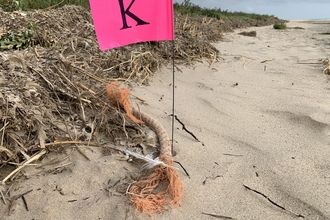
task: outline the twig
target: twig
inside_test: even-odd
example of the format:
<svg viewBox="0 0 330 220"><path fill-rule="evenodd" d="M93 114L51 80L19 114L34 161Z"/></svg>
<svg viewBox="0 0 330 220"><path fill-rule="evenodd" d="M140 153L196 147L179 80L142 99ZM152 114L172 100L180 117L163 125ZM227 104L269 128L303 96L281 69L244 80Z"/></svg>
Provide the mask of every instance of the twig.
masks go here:
<svg viewBox="0 0 330 220"><path fill-rule="evenodd" d="M262 193L247 186L243 184L243 186L247 189L252 191L262 196L268 200L268 201L277 207L294 215L297 217L299 217L306 218L303 215L294 213L294 212L288 210L282 206L278 204L269 198L269 197Z"/></svg>
<svg viewBox="0 0 330 220"><path fill-rule="evenodd" d="M19 142L16 138L11 135L13 134L8 133L7 135L15 142L26 152L29 150L25 148L23 144Z"/></svg>
<svg viewBox="0 0 330 220"><path fill-rule="evenodd" d="M126 190L125 195L130 194L129 190L130 188L136 181L133 181L131 184L130 182Z"/></svg>
<svg viewBox="0 0 330 220"><path fill-rule="evenodd" d="M7 203L5 197L1 189L0 188L0 193L3 201L6 206Z"/></svg>
<svg viewBox="0 0 330 220"><path fill-rule="evenodd" d="M13 204L15 201L16 200L20 198L22 198L24 205L27 211L29 211L27 204L27 203L24 196L29 193L33 191L32 189L24 193L14 196L10 203L9 209L9 213L11 213L11 211Z"/></svg>
<svg viewBox="0 0 330 220"><path fill-rule="evenodd" d="M61 141L59 142L45 143L45 146L63 145L71 144L75 144L88 145L88 144L92 146L101 146L101 145L97 143L93 143L77 141Z"/></svg>
<svg viewBox="0 0 330 220"><path fill-rule="evenodd" d="M48 7L42 10L49 10L55 7L56 7L64 2L66 0L62 0L61 2L52 6Z"/></svg>
<svg viewBox="0 0 330 220"><path fill-rule="evenodd" d="M0 133L4 128L5 130L5 128L9 123L10 122L6 122L0 130Z"/></svg>
<svg viewBox="0 0 330 220"><path fill-rule="evenodd" d="M178 164L179 164L189 178L190 178L190 175L189 174L180 162L176 161L173 161Z"/></svg>
<svg viewBox="0 0 330 220"><path fill-rule="evenodd" d="M230 220L234 219L234 218L226 216L214 214L206 213L202 212L201 214L206 215L220 219L232 219Z"/></svg>
<svg viewBox="0 0 330 220"><path fill-rule="evenodd" d="M29 190L27 192L14 196L13 199L16 200L23 196L24 196L29 193L33 191L33 189Z"/></svg>
<svg viewBox="0 0 330 220"><path fill-rule="evenodd" d="M25 160L29 160L31 158L28 154L21 150L19 150L23 156L24 156Z"/></svg>
<svg viewBox="0 0 330 220"><path fill-rule="evenodd" d="M13 186L13 183L12 186L11 184L5 194L5 196L7 196L8 197L11 190Z"/></svg>
<svg viewBox="0 0 330 220"><path fill-rule="evenodd" d="M240 157L244 155L240 155L232 154L224 153L223 155L229 156L233 156Z"/></svg>
<svg viewBox="0 0 330 220"><path fill-rule="evenodd" d="M37 58L39 58L40 57L37 51L36 47L34 47L33 50Z"/></svg>
<svg viewBox="0 0 330 220"><path fill-rule="evenodd" d="M31 70L29 71L32 71L40 75L40 76L48 85L51 89L54 89L54 85L41 73L30 66L27 67Z"/></svg>
<svg viewBox="0 0 330 220"><path fill-rule="evenodd" d="M297 64L322 64L322 62L315 62L317 63L311 62L297 62Z"/></svg>
<svg viewBox="0 0 330 220"><path fill-rule="evenodd" d="M131 93L130 94L130 95L143 102L144 103L148 102L147 101Z"/></svg>
<svg viewBox="0 0 330 220"><path fill-rule="evenodd" d="M57 166L51 169L55 170L59 168L61 168L69 165L73 163L72 162L68 162L68 163Z"/></svg>
<svg viewBox="0 0 330 220"><path fill-rule="evenodd" d="M22 166L22 164L18 163L11 162L7 162L7 164L18 166ZM25 166L36 166L39 164L28 164Z"/></svg>
<svg viewBox="0 0 330 220"><path fill-rule="evenodd" d="M5 185L5 182L11 177L22 169L28 164L29 164L34 161L37 160L47 152L46 150L43 150L41 151L36 155L32 157L21 166L17 168L13 171L5 178L1 181L1 184Z"/></svg>
<svg viewBox="0 0 330 220"><path fill-rule="evenodd" d="M19 162L19 160L16 154L15 154L11 151L5 147L4 147L0 145L0 151L1 151L7 154L8 157L16 162Z"/></svg>
<svg viewBox="0 0 330 220"><path fill-rule="evenodd" d="M81 68L74 65L75 64L70 63L71 66L79 70L91 78L104 84L108 84L108 82L96 76L89 73Z"/></svg>
<svg viewBox="0 0 330 220"><path fill-rule="evenodd" d="M263 63L274 61L276 59L270 59L272 60L266 60L260 62Z"/></svg>
<svg viewBox="0 0 330 220"><path fill-rule="evenodd" d="M75 88L76 88L74 84L62 73L63 72L59 70L61 69L57 68L57 66L53 64L53 66L58 72L69 84Z"/></svg>
<svg viewBox="0 0 330 220"><path fill-rule="evenodd" d="M26 200L24 196L20 197L22 198L24 205L27 211L29 211Z"/></svg>
<svg viewBox="0 0 330 220"><path fill-rule="evenodd" d="M182 125L182 130L183 130L190 134L196 141L200 142L200 141L193 133L186 129L185 124L179 120L177 116L176 115L174 116L176 120ZM173 116L172 114L169 116Z"/></svg>
<svg viewBox="0 0 330 220"><path fill-rule="evenodd" d="M78 82L77 85L86 90L91 94L93 95L97 94L95 92L84 85L82 83Z"/></svg>
<svg viewBox="0 0 330 220"><path fill-rule="evenodd" d="M123 120L123 124L122 127L123 125L123 130L125 134L126 137L126 141L128 139L128 135L125 127L126 122L125 121L125 117L121 114L119 115L121 116Z"/></svg>
<svg viewBox="0 0 330 220"><path fill-rule="evenodd" d="M81 97L80 92L78 89L79 95L79 100L82 113L82 116L85 123L86 119L84 108L83 105L81 101L81 99L80 95Z"/></svg>
<svg viewBox="0 0 330 220"><path fill-rule="evenodd" d="M207 180L211 178L214 180L220 177L223 177L220 175L218 175L214 177L206 177L204 181L203 180L203 185L205 185Z"/></svg>
<svg viewBox="0 0 330 220"><path fill-rule="evenodd" d="M8 106L8 98L6 101L6 114L4 118L5 118L4 122L4 126L1 128L2 132L1 143L0 141L0 146L3 146L3 143L5 131L6 125L8 124L7 121L8 109L9 111Z"/></svg>
<svg viewBox="0 0 330 220"><path fill-rule="evenodd" d="M64 94L73 99L75 99L83 101L89 104L93 103L89 100L84 98L77 97L73 95L68 93L62 89L58 87L57 87L55 91L57 90L58 91Z"/></svg>
<svg viewBox="0 0 330 220"><path fill-rule="evenodd" d="M131 61L129 60L122 62L111 67L107 69L101 70L104 72L109 71L123 64L128 63ZM120 80L126 81L126 79L122 79Z"/></svg>

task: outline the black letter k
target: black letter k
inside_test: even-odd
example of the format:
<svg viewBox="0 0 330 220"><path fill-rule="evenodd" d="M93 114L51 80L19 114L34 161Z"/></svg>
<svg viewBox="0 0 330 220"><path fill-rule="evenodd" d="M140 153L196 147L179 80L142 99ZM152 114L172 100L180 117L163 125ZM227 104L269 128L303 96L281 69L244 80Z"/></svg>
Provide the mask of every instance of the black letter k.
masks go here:
<svg viewBox="0 0 330 220"><path fill-rule="evenodd" d="M136 0L132 0L130 4L125 11L123 0L118 0L119 2L120 7L121 11L122 19L123 23L123 27L121 29L131 28L132 27L127 25L126 15L127 15L133 19L137 22L137 25L140 25L151 24L142 20L130 11L131 6L132 6L135 1Z"/></svg>

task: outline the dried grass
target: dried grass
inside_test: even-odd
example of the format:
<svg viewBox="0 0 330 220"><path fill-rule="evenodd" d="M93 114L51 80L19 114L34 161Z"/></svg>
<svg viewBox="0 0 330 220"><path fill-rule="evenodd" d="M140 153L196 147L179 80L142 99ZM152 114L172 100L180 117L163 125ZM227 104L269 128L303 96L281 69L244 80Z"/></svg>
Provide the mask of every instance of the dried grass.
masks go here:
<svg viewBox="0 0 330 220"><path fill-rule="evenodd" d="M99 77L104 79L119 78L132 79L137 77L140 81L144 82L158 70L160 66L169 62L172 57L172 43L167 41L165 42L149 42L136 44L104 52L100 51L96 40L92 20L89 11L81 7L73 6L66 6L56 10L40 10L32 12L14 12L12 13L0 12L0 23L4 24L4 32L9 33L16 33L26 30L29 24L34 27L34 37L42 48L35 51L39 53L44 49L53 53L53 57L49 58L60 60L59 55L61 55L69 62L76 64L86 70L95 74ZM216 19L204 18L202 21L197 18L192 18L178 14L175 18L176 29L175 56L176 62L190 65L199 59L206 58L210 64L216 59L218 50L209 43L219 41L222 37L220 24Z"/></svg>
<svg viewBox="0 0 330 220"><path fill-rule="evenodd" d="M125 117L119 112L106 102L104 86L115 79L135 81L142 83L148 83L148 78L154 74L161 66L170 62L172 57L172 42L154 42L140 43L104 52L100 51L96 40L92 20L89 11L81 7L73 6L66 6L55 10L39 10L31 12L22 12L18 11L10 13L0 11L1 35L21 32L32 26L35 46L20 50L3 50L0 54L0 125L1 133L0 164L4 165L10 162L21 163L25 161L31 156L45 148L45 143L60 141L72 140L78 134L70 134L70 130L74 129L79 131L87 124L92 121L97 125L95 129L101 132L108 132L113 130L108 122L121 125ZM222 37L220 26L224 24L214 19L205 18L201 20L197 18L192 18L178 14L175 18L176 29L175 56L176 64L182 64L191 65L198 60L205 59L211 64L217 59L218 51L209 43L219 41ZM82 134L76 138L83 139ZM126 123L134 123L128 119ZM102 115L98 110L102 108Z"/></svg>

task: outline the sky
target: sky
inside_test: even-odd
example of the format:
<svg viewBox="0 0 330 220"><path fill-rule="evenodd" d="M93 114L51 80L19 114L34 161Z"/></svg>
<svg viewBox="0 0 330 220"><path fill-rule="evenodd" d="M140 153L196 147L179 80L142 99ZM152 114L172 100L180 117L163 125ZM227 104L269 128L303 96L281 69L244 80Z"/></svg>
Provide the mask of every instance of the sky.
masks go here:
<svg viewBox="0 0 330 220"><path fill-rule="evenodd" d="M299 19L330 19L330 0L190 0L190 2L202 7L211 8L221 8L221 10L238 11L250 13L263 14L274 15L279 18L288 20ZM174 2L181 3L184 1L182 0L173 0Z"/></svg>

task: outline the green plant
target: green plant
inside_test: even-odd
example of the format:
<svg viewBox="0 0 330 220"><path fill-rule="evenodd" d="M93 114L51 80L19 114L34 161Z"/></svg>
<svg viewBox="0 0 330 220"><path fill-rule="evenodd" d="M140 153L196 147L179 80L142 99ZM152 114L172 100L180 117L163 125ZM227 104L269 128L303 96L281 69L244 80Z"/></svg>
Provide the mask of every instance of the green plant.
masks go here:
<svg viewBox="0 0 330 220"><path fill-rule="evenodd" d="M272 15L261 15L252 13L236 12L228 12L227 10L223 10L220 8L203 8L190 2L190 0L185 0L180 4L178 3L174 3L174 10L179 13L184 14L186 14L192 16L205 16L218 19L219 20L224 17L225 18L232 19L236 19L245 21L250 20L259 20L276 19L276 17Z"/></svg>
<svg viewBox="0 0 330 220"><path fill-rule="evenodd" d="M20 49L22 49L30 46L34 46L37 42L37 41L33 36L33 30L31 29L35 29L36 25L30 22L28 24L28 29L25 30L18 33L8 33L0 38L0 50Z"/></svg>
<svg viewBox="0 0 330 220"><path fill-rule="evenodd" d="M44 9L52 6L61 7L67 4L79 5L85 7L85 8L89 8L89 0L39 0L0 0L0 7L5 11L9 11L20 10L27 11L37 9Z"/></svg>
<svg viewBox="0 0 330 220"><path fill-rule="evenodd" d="M273 26L274 29L286 29L287 27L285 23L275 23Z"/></svg>

